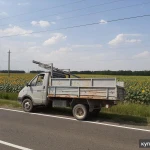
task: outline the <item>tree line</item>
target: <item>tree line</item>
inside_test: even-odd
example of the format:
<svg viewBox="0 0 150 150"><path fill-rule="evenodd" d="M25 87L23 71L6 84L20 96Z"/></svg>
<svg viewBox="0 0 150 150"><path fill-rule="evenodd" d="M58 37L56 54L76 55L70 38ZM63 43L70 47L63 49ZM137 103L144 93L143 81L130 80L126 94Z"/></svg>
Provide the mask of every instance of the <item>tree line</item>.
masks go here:
<svg viewBox="0 0 150 150"><path fill-rule="evenodd" d="M10 70L9 72L12 73L25 73L25 71L21 70ZM8 71L9 70L0 70L0 73L8 73Z"/></svg>
<svg viewBox="0 0 150 150"><path fill-rule="evenodd" d="M38 71L32 70L34 71L30 71L30 73L34 73L38 74L43 72L45 71L37 70Z"/></svg>
<svg viewBox="0 0 150 150"><path fill-rule="evenodd" d="M139 76L150 76L150 70L140 71L123 70L115 71L107 70L103 70L105 71L71 71L72 74L90 74L105 75L124 75ZM27 73L23 70L10 70L10 73ZM30 73L34 73L36 74L44 72L45 71L37 70L34 70L30 71ZM0 73L8 73L8 70L0 70Z"/></svg>
<svg viewBox="0 0 150 150"><path fill-rule="evenodd" d="M107 75L124 75L139 76L150 76L150 70L141 71L137 71L125 70L113 71L109 70L105 70L103 71L73 71L70 73L75 74L92 74Z"/></svg>

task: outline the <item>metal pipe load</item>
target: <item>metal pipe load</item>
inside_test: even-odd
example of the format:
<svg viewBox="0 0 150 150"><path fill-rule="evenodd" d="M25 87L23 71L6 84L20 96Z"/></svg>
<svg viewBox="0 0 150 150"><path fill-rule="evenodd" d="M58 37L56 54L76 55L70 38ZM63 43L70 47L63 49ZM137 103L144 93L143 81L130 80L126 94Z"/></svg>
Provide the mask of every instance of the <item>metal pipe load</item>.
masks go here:
<svg viewBox="0 0 150 150"><path fill-rule="evenodd" d="M70 79L70 76L77 77L75 78L80 78L80 77L70 73L70 70L69 72L65 71L64 71L61 69L60 69L53 67L53 63L49 64L51 65L47 64L46 64L33 60L33 63L38 64L39 68L40 67L51 71L51 77L54 78L52 77L57 77L64 78L66 74L67 75L68 75Z"/></svg>

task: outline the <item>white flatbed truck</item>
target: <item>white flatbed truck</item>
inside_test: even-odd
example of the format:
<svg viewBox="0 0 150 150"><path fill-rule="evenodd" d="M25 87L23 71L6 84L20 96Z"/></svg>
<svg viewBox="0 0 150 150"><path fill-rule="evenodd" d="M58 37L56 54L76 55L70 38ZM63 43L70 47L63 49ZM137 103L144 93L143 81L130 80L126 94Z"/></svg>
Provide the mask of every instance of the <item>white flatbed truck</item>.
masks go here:
<svg viewBox="0 0 150 150"><path fill-rule="evenodd" d="M123 82L117 82L115 78L66 78L66 75L71 76L71 74L53 67L53 65L49 65L34 61L33 62L35 63L39 65L39 66L50 70L49 72L44 72L37 75L19 92L18 99L21 103L24 111L29 112L31 112L35 106L46 106L50 104L54 107L71 107L72 109L73 115L76 119L81 120L83 120L87 118L89 113L92 113L93 115L97 115L100 111L102 107L107 107L115 105L117 101L124 100L124 86ZM73 75L76 77L78 76Z"/></svg>

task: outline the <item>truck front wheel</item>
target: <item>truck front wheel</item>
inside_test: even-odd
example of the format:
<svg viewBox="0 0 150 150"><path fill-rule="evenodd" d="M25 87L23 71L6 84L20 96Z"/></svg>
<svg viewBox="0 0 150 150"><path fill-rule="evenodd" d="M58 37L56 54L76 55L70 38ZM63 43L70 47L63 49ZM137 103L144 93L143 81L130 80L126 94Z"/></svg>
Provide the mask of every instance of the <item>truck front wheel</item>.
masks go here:
<svg viewBox="0 0 150 150"><path fill-rule="evenodd" d="M82 104L78 104L74 106L73 109L73 116L78 120L83 120L87 118L88 114L88 107Z"/></svg>
<svg viewBox="0 0 150 150"><path fill-rule="evenodd" d="M23 100L22 106L24 111L27 112L32 112L33 110L33 104L31 100L30 99L27 99Z"/></svg>

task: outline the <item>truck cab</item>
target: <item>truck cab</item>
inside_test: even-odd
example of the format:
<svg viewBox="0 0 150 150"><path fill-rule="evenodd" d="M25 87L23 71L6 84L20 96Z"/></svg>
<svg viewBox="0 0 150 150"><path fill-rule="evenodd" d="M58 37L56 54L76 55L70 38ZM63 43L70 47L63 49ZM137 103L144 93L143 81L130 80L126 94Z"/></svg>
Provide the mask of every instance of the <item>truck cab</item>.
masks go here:
<svg viewBox="0 0 150 150"><path fill-rule="evenodd" d="M32 99L33 104L37 105L38 104L44 104L45 101L47 96L47 91L46 93L47 89L46 91L48 85L47 80L49 77L49 73L42 73L37 75L28 83L27 84L19 93L18 97L19 101L23 101L25 98L29 98Z"/></svg>

